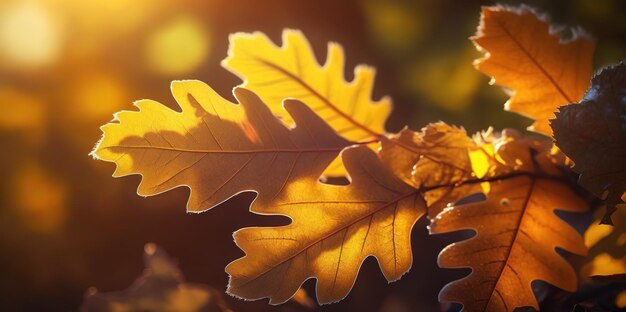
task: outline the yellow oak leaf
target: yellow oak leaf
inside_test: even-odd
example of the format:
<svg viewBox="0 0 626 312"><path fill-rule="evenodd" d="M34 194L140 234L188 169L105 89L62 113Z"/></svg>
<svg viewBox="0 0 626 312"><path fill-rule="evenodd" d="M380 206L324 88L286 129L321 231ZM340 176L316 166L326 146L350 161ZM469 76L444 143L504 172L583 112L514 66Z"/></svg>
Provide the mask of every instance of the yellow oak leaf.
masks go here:
<svg viewBox="0 0 626 312"><path fill-rule="evenodd" d="M285 100L284 106L296 123L295 128L288 128L277 119L256 95L244 88L235 88L234 93L240 105L225 100L207 85L199 81L174 81L171 86L173 94L182 111L177 112L155 101L143 100L134 103L140 111L122 111L116 114L114 121L102 127L103 137L91 154L98 159L116 163L115 177L141 173L142 179L137 192L143 196L154 195L183 185L191 189L187 210L197 212L210 209L238 193L248 190L258 191L257 201L264 202L270 200L291 183L318 170L322 170L350 143L340 137L305 105L295 100Z"/></svg>
<svg viewBox="0 0 626 312"><path fill-rule="evenodd" d="M374 68L363 65L357 66L354 71L354 79L350 82L346 81L344 75L344 55L342 47L335 43L329 43L326 62L323 66L319 64L305 36L298 30L284 30L282 36L283 46L277 46L262 32L246 33L237 33L230 36L230 45L227 58L222 61L223 67L236 74L244 81L242 86L256 93L270 108L273 112L289 125L293 124L292 118L282 109L282 100L286 98L295 98L305 103L332 127L342 137L352 142L365 141L379 138L384 131L384 124L392 109L391 100L387 95L378 101L372 101L371 97L375 72ZM346 175L338 158L325 173L330 176L339 176Z"/></svg>
<svg viewBox="0 0 626 312"><path fill-rule="evenodd" d="M286 226L244 228L234 233L235 242L247 254L228 265L226 270L230 277L228 292L233 295L247 299L270 298L270 304L281 304L294 295L304 281L310 278L317 278L317 298L320 303L328 303L340 300L346 296L352 287L362 263L368 256L375 256L387 280L391 282L398 279L411 268L412 256L410 238L413 225L424 213L424 205L416 189L402 182L386 169L375 153L364 146L346 149L341 155L352 182L347 186L333 186L320 183L316 177L320 173L314 173L289 185L268 207L256 208L256 204L251 207L253 211L260 210L264 214L288 216L293 221Z"/></svg>
<svg viewBox="0 0 626 312"><path fill-rule="evenodd" d="M479 50L484 51L484 57L475 61L475 67L492 78L492 82L513 90L511 97L504 108L535 120L528 129L551 137L552 133L548 120L554 118L554 113L559 106L579 101L587 89L593 72L592 58L595 47L595 42L579 29L573 29L571 38L567 40L560 39L561 34L554 31L546 17L539 15L526 6L515 8L499 6L483 7L479 26L476 35L471 38Z"/></svg>

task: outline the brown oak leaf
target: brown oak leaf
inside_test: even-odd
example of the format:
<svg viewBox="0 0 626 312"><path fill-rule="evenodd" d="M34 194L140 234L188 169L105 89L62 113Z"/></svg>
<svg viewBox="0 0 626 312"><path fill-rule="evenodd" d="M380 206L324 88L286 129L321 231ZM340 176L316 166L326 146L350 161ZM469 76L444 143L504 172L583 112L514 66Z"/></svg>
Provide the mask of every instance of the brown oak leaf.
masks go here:
<svg viewBox="0 0 626 312"><path fill-rule="evenodd" d="M554 118L554 113L558 106L577 101L582 98L593 72L592 58L596 43L579 28L572 29L572 37L567 40L561 39L561 34L551 26L546 16L541 16L526 6L514 7L495 6L483 7L479 26L476 35L471 38L479 50L484 51L484 57L475 61L475 65L479 70L493 78L491 82L512 89L510 100L505 104L505 109L521 114L535 121L528 129L551 137L552 133L548 120Z"/></svg>

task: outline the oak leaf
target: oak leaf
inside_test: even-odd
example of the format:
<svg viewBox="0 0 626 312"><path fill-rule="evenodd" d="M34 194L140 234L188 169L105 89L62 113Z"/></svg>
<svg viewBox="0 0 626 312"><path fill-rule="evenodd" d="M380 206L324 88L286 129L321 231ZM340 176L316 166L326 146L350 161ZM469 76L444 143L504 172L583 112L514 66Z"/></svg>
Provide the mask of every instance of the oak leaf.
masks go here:
<svg viewBox="0 0 626 312"><path fill-rule="evenodd" d="M308 278L317 278L317 298L320 303L328 303L340 300L348 294L354 283L361 264L368 256L375 256L387 280L391 282L398 279L410 269L412 261L410 238L413 225L424 214L424 206L417 190L395 178L384 166L373 151L363 146L346 149L341 155L352 182L347 186L333 186L320 183L316 177L320 173L314 173L289 185L269 206L260 209L265 214L288 216L293 221L288 225L276 227L257 227L241 229L234 234L235 242L247 254L228 265L226 270L230 277L228 292L233 295L247 299L257 299L269 297L272 304L279 304L288 300ZM255 212L256 202L252 208Z"/></svg>
<svg viewBox="0 0 626 312"><path fill-rule="evenodd" d="M188 186L191 190L187 210L196 212L210 209L238 193L247 190L258 191L257 201L264 202L279 194L289 183L326 167L349 142L341 138L305 105L295 100L284 101L285 108L296 123L296 127L289 129L277 119L255 94L243 88L235 88L234 93L241 105L237 105L224 99L204 83L197 81L174 81L172 85L172 92L182 111L177 112L155 101L144 100L134 103L140 111L122 111L116 114L114 121L102 127L103 136L92 153L95 158L116 163L115 177L138 173L142 175L142 180L138 188L138 194L145 196L154 195L179 186Z"/></svg>
<svg viewBox="0 0 626 312"><path fill-rule="evenodd" d="M300 31L287 29L282 32L283 46L277 46L262 32L246 33L237 33L230 36L230 44L227 58L223 60L222 66L236 74L244 81L242 86L256 93L270 108L273 112L289 125L293 124L293 120L282 108L282 100L286 98L295 98L307 104L339 134L351 142L365 141L378 138L384 131L384 124L391 111L391 99L386 96L378 101L371 100L375 70L371 67L363 65L357 66L354 71L354 79L348 83L344 77L344 54L341 45L329 42L326 63L320 66L306 38ZM326 171L326 175L337 176L345 175L345 171L341 167L341 162L337 159L333 165Z"/></svg>
<svg viewBox="0 0 626 312"><path fill-rule="evenodd" d="M448 125L442 122L426 125L419 133L406 128L398 134L388 136L382 140L379 154L381 158L392 171L406 182L417 187L441 184L453 184L463 179L466 174L471 171L471 164L468 155L468 149L475 145L473 141L467 135L464 129Z"/></svg>
<svg viewBox="0 0 626 312"><path fill-rule="evenodd" d="M611 224L610 216L615 210L616 205L626 201L626 62L621 64L605 68L592 79L592 85L580 102L562 106L556 114L556 118L551 121L556 145L575 162L573 170L581 174L579 183L600 198L606 197L607 211L601 223Z"/></svg>
<svg viewBox="0 0 626 312"><path fill-rule="evenodd" d="M531 306L538 310L538 305L532 291L531 282L535 280L542 280L571 292L577 289L576 274L569 264L556 252L555 246L576 254L586 254L586 248L581 236L570 226L554 214L555 209L578 212L584 212L587 208L587 204L565 184L549 179L539 179L526 176L520 176L513 178L491 182L491 189L485 201L447 208L433 220L430 226L431 233L442 233L472 228L477 233L473 238L446 247L441 253L438 260L440 266L446 268L471 267L473 272L464 278L446 285L440 294L440 300L462 303L466 311L513 311L516 307Z"/></svg>
<svg viewBox="0 0 626 312"><path fill-rule="evenodd" d="M451 245L441 252L439 265L446 268L472 267L473 271L468 277L452 283L441 291L440 300L462 303L467 311L513 311L516 307L529 306L538 307L530 286L533 280L541 279L572 292L576 287L576 273L553 249L557 246L574 253L583 254L587 252L581 236L564 221L554 214L555 209L583 212L589 207L570 187L560 168L564 166L564 156L551 148L550 142L524 137L514 130L506 130L498 135L489 130L469 138L463 129L440 123L427 125L419 134L406 129L399 134L382 141L380 156L386 166L420 191L424 196L431 222L431 233L440 233L472 228L478 235L467 241ZM484 201L469 200L477 193L485 195ZM556 239L545 240L548 235Z"/></svg>
<svg viewBox="0 0 626 312"><path fill-rule="evenodd" d="M511 98L505 105L505 109L524 115L535 121L528 129L551 137L552 133L548 120L554 118L554 113L558 106L578 101L583 96L593 72L592 59L595 43L579 29L571 29L572 35L568 40L561 39L561 34L550 25L547 17L539 15L526 6L515 8L499 6L483 7L479 26L476 35L471 38L479 50L484 51L484 57L475 61L476 68L492 77L492 82L513 90Z"/></svg>
<svg viewBox="0 0 626 312"><path fill-rule="evenodd" d="M556 251L555 246L576 254L586 254L586 248L582 238L575 230L555 214L555 210L585 212L589 206L570 186L558 167L563 165L552 158L549 143L524 138L515 132L507 131L499 137L486 138L479 146L493 160L483 170L473 162L484 161L477 157L472 159L475 176L481 178L464 181L460 185L481 183L486 200L464 203L463 198L446 208L431 221L430 233L442 233L470 229L477 234L471 238L448 246L439 254L439 267L450 268L471 267L473 273L446 286L440 293L440 300L462 303L466 311L512 311L518 307L530 306L539 309L531 287L531 281L542 280L568 291L577 290L576 273Z"/></svg>
<svg viewBox="0 0 626 312"><path fill-rule="evenodd" d="M483 182L489 179L515 174L529 173L533 171L533 161L538 162L542 170L547 170L551 174L560 174L560 170L555 170L554 166L557 161L553 159L554 155L548 152L549 143L523 138L515 130L505 129L499 136L495 136L491 130L477 134L472 138L467 135L464 129L438 122L426 126L418 133L405 129L397 135L392 135L382 140L379 156L388 168L407 183L421 190L428 206L428 214L432 219L447 206L470 194L482 192L487 186ZM529 149L532 144L538 156L533 160Z"/></svg>
<svg viewBox="0 0 626 312"><path fill-rule="evenodd" d="M480 191L480 186L475 184L458 185L474 176L469 155L471 150L478 148L476 144L466 133L464 129L448 125L442 122L426 125L419 133L405 128L398 134L389 136L381 141L381 146L379 154L383 162L395 175L414 187L427 189L423 194L427 204L429 217L434 217L447 205L466 195Z"/></svg>

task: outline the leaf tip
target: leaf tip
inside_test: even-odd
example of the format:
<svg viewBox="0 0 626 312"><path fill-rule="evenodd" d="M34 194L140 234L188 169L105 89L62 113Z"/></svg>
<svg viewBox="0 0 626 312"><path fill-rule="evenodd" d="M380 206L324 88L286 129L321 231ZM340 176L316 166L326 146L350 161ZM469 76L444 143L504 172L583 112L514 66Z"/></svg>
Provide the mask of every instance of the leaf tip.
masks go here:
<svg viewBox="0 0 626 312"><path fill-rule="evenodd" d="M100 156L99 157L98 152L100 149L100 145L101 145L104 138L104 134L103 134L100 139L96 142L92 149L88 154L88 156L92 157L95 160L102 160Z"/></svg>

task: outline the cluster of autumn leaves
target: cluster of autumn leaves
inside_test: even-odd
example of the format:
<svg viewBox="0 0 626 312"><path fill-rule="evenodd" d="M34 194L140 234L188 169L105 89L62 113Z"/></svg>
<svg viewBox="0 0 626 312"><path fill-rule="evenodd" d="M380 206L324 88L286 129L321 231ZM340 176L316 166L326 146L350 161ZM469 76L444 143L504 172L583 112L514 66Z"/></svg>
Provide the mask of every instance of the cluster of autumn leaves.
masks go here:
<svg viewBox="0 0 626 312"><path fill-rule="evenodd" d="M450 245L441 252L438 263L444 268L471 267L473 273L444 287L439 300L462 303L467 311L509 311L522 306L538 307L530 282L539 279L571 292L577 289L576 273L554 247L576 254L587 253L582 237L570 225L555 215L555 209L583 213L591 207L576 191L569 169L571 162L551 141L525 136L511 129L497 134L490 130L469 137L463 129L440 122L428 125L419 132L404 128L399 134L385 134L384 123L392 108L389 97L371 101L374 69L359 65L351 82L344 80L344 55L340 45L329 43L326 63L320 67L305 37L299 31L285 30L282 46L276 46L262 33L231 35L229 53L222 65L245 81L233 91L239 105L226 100L200 81L174 81L170 87L181 111L175 111L153 100L136 101L137 111L118 111L114 121L102 127L104 135L93 151L94 157L117 164L114 176L142 174L138 194L150 196L184 185L191 189L187 210L191 212L207 211L242 191L253 190L258 194L249 211L263 215L284 215L292 220L285 226L244 228L234 233L235 242L246 254L225 267L230 277L228 293L246 299L269 298L272 305L288 301L307 279L316 278L319 303L335 302L347 296L366 257L375 256L387 281L397 280L412 267L411 234L415 222L425 215L431 220L431 234L471 229L477 234L470 239ZM513 93L505 108L534 119L532 130L551 137L550 121L558 107L582 99L592 75L593 41L577 31L567 43L551 32L549 23L526 7L512 8L484 7L477 35L471 39L486 55L475 66ZM320 177L348 177L350 185L331 185L320 181ZM484 201L458 201L474 193L484 194Z"/></svg>

